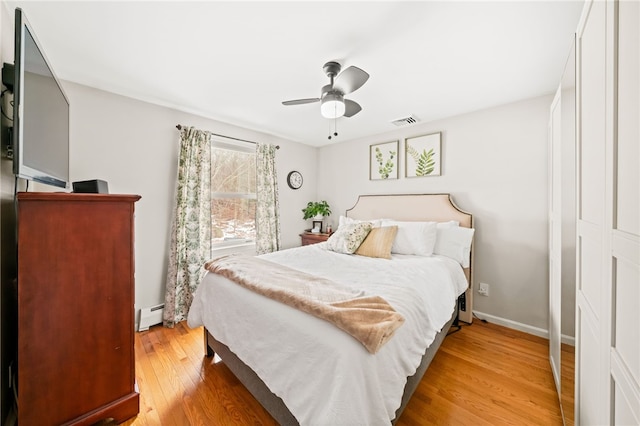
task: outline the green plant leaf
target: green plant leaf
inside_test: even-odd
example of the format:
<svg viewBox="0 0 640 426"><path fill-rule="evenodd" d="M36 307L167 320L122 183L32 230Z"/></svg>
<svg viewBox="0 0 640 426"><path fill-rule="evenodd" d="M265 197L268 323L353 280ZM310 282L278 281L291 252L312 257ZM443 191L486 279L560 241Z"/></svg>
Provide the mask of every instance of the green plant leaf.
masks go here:
<svg viewBox="0 0 640 426"><path fill-rule="evenodd" d="M426 148L420 155L417 161L416 176L424 176L428 175L434 171L435 167L435 153L432 147L427 153Z"/></svg>
<svg viewBox="0 0 640 426"><path fill-rule="evenodd" d="M389 157L385 162L384 157L380 149L376 147L376 160L378 164L378 172L381 179L388 179L395 166L393 160L396 154L396 151L388 151Z"/></svg>
<svg viewBox="0 0 640 426"><path fill-rule="evenodd" d="M413 147L407 144L407 151L412 158L413 158L417 165L418 162L419 156L419 155L418 151Z"/></svg>
<svg viewBox="0 0 640 426"><path fill-rule="evenodd" d="M316 216L317 215L327 216L331 215L331 210L329 204L324 200L318 202L308 202L306 208L302 209L303 215L303 219L307 220Z"/></svg>

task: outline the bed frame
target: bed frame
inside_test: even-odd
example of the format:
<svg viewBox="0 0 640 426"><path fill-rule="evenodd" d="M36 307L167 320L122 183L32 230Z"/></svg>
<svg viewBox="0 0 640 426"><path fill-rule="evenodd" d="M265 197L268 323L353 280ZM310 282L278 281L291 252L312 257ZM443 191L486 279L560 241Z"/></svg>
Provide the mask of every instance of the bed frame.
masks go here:
<svg viewBox="0 0 640 426"><path fill-rule="evenodd" d="M356 219L370 219L389 218L402 221L430 221L443 222L453 220L458 221L462 227L473 227L472 215L461 210L453 203L449 194L419 194L413 195L395 194L393 195L361 195L355 205L346 212L347 216ZM206 353L208 357L218 354L225 364L280 425L286 426L299 424L286 406L281 398L273 394L257 374L223 344L214 338L205 327L204 333ZM469 324L473 321L471 284L459 301L458 308L427 350L415 374L407 378L401 405L396 412L392 425L399 418L423 376L454 321L460 320ZM469 268L464 268L468 283L472 283L473 251L472 249Z"/></svg>

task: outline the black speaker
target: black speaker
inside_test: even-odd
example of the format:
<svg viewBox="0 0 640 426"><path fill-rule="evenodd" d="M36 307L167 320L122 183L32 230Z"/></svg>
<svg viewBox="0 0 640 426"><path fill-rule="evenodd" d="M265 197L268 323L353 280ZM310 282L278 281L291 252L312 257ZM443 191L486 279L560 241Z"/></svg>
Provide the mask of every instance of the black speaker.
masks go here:
<svg viewBox="0 0 640 426"><path fill-rule="evenodd" d="M108 194L108 183L105 181L97 179L92 180L88 180L84 181L73 182L73 193L95 193Z"/></svg>

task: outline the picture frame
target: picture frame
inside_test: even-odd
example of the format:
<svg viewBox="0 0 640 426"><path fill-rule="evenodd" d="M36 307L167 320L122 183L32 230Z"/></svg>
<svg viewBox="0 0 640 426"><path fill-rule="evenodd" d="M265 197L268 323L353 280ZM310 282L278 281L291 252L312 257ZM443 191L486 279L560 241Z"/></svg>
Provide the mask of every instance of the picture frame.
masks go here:
<svg viewBox="0 0 640 426"><path fill-rule="evenodd" d="M369 156L370 156L369 179L372 180L389 180L398 179L398 166L399 140L370 145Z"/></svg>
<svg viewBox="0 0 640 426"><path fill-rule="evenodd" d="M441 132L418 136L405 139L405 177L416 177L441 176Z"/></svg>
<svg viewBox="0 0 640 426"><path fill-rule="evenodd" d="M312 223L312 230L316 228L317 225L320 233L322 233L323 221L321 220L313 220Z"/></svg>

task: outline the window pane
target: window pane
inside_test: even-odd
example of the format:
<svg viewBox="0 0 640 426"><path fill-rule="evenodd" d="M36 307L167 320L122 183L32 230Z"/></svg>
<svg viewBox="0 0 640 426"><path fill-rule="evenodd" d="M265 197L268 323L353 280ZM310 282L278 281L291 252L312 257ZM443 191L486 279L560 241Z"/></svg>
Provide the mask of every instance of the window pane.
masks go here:
<svg viewBox="0 0 640 426"><path fill-rule="evenodd" d="M211 203L212 247L236 243L251 242L255 241L256 174L255 153L225 147L213 146L211 150L212 165L211 170Z"/></svg>
<svg viewBox="0 0 640 426"><path fill-rule="evenodd" d="M221 198L212 199L212 243L254 241L255 239L255 209L256 203L255 199Z"/></svg>
<svg viewBox="0 0 640 426"><path fill-rule="evenodd" d="M213 147L211 158L211 189L212 193L224 193L255 194L256 180L256 176L255 153L245 152L222 148Z"/></svg>

